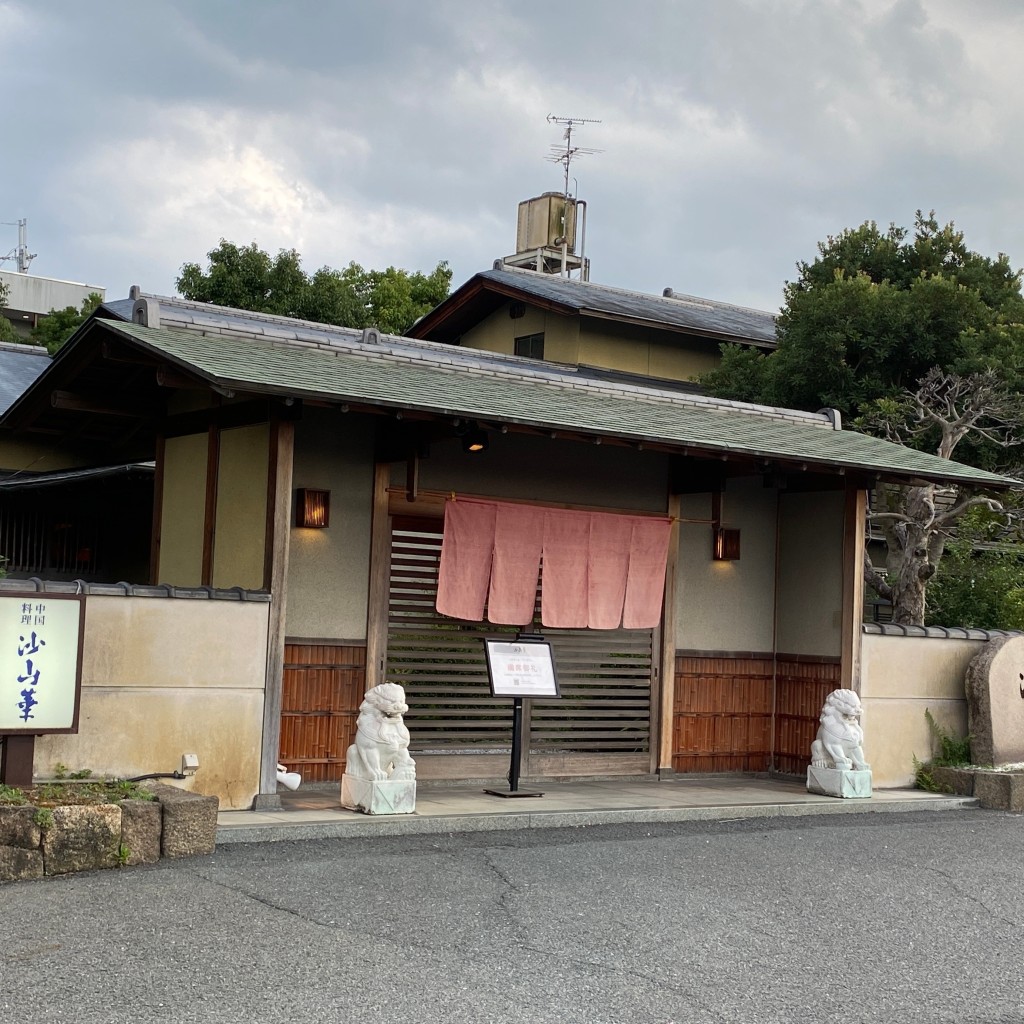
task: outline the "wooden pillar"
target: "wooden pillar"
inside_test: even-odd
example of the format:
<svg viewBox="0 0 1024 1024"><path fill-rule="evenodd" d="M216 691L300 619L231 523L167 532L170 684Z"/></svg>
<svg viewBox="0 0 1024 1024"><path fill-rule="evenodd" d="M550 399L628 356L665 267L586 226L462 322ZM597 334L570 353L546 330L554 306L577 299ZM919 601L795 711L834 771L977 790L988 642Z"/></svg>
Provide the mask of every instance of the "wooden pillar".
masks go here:
<svg viewBox="0 0 1024 1024"><path fill-rule="evenodd" d="M676 622L677 566L679 556L681 499L679 495L670 495L668 505L668 513L674 520L671 530L667 561L660 659L660 685L659 702L657 707L659 740L657 758L657 767L659 775L671 775L673 770L673 753L675 684L675 665L677 645Z"/></svg>
<svg viewBox="0 0 1024 1024"><path fill-rule="evenodd" d="M269 584L270 597L265 686L263 733L259 792L254 803L256 809L268 809L281 805L277 794L276 767L279 760L285 638L288 565L289 560L294 448L294 423L290 420L282 420L275 414L270 423L267 514L268 518L268 543L265 569Z"/></svg>
<svg viewBox="0 0 1024 1024"><path fill-rule="evenodd" d="M864 566L867 490L850 487L846 492L845 501L843 535L843 586L841 652L841 687L860 692L860 675L863 613L864 607Z"/></svg>
<svg viewBox="0 0 1024 1024"><path fill-rule="evenodd" d="M384 681L384 666L386 655L390 569L390 526L388 488L390 481L390 463L378 463L375 467L371 535L370 573L368 604L366 671L366 688L370 689Z"/></svg>

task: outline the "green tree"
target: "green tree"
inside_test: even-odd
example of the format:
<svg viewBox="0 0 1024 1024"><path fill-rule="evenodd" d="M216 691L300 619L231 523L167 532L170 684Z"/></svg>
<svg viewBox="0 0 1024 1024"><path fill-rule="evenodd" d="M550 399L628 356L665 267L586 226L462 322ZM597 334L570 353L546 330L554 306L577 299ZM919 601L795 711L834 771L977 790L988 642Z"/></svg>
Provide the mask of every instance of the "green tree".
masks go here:
<svg viewBox="0 0 1024 1024"><path fill-rule="evenodd" d="M778 349L767 355L741 350L724 351L721 365L703 377L701 382L713 395L811 410L833 406L848 416L858 416L871 401L913 389L933 366L963 376L994 367L1012 387L1024 384L1024 299L1021 294L1021 272L1013 269L1004 254L992 259L969 250L952 223L940 227L933 214L916 213L914 232L892 225L884 233L871 221L820 243L816 260L798 263L798 278L785 284L783 308L778 321Z"/></svg>
<svg viewBox="0 0 1024 1024"><path fill-rule="evenodd" d="M20 340L16 334L13 327L8 319L4 316L0 314L0 342L16 342ZM0 281L0 311L6 308L9 295L9 291L6 285Z"/></svg>
<svg viewBox="0 0 1024 1024"><path fill-rule="evenodd" d="M353 262L340 271L324 266L310 275L303 270L298 251L282 249L273 257L254 242L244 248L224 239L207 254L208 266L204 271L197 263L184 263L175 286L186 299L354 328L374 326L387 333L402 334L419 318L448 296L452 272L446 262L440 262L429 275L390 267L382 271L367 270Z"/></svg>
<svg viewBox="0 0 1024 1024"><path fill-rule="evenodd" d="M1024 391L1024 299L1021 294L1021 275L1002 254L993 259L967 249L961 232L917 211L913 232L892 225L884 233L871 221L820 243L815 261L798 263L798 279L785 285L785 302L778 321L778 349L768 354L725 346L721 365L700 379L712 395L802 409L839 408L860 429L882 433L894 441L953 458L995 471L1007 466L1005 446L1021 440L1021 415L1009 398ZM978 505L1002 507L990 496L934 487L898 488L879 486L874 514L887 544L885 571L865 563L866 581L892 602L896 622L922 625L926 615L925 592L964 513Z"/></svg>
<svg viewBox="0 0 1024 1024"><path fill-rule="evenodd" d="M52 356L67 341L103 301L103 297L98 293L93 292L82 303L80 309L76 310L74 306L68 306L61 310L51 309L48 315L40 321L38 325L32 332L32 338L36 344L44 345Z"/></svg>

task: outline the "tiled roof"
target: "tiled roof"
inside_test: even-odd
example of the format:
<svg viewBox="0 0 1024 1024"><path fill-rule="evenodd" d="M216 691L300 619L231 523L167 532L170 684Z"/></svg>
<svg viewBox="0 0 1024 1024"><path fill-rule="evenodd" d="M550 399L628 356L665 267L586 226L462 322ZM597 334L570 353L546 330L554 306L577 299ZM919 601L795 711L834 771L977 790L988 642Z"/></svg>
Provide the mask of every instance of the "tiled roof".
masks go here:
<svg viewBox="0 0 1024 1024"><path fill-rule="evenodd" d="M549 301L579 312L646 321L718 336L749 340L772 346L776 340L776 318L774 314L666 290L667 294L659 296L522 269L502 267L478 273L479 280L517 289L524 294Z"/></svg>
<svg viewBox="0 0 1024 1024"><path fill-rule="evenodd" d="M331 328L332 339L310 339L300 324L290 339L275 331L258 337L228 325L171 329L110 322L108 328L223 388L246 392L321 399L522 425L597 437L612 437L703 451L801 463L855 469L897 479L929 479L1000 486L1013 483L1005 478L851 431L833 429L827 416L760 407L586 378L552 368L539 371L522 361L404 339L363 340L361 333Z"/></svg>
<svg viewBox="0 0 1024 1024"><path fill-rule="evenodd" d="M15 343L0 344L0 413L6 410L34 381L50 364L51 360L45 348Z"/></svg>

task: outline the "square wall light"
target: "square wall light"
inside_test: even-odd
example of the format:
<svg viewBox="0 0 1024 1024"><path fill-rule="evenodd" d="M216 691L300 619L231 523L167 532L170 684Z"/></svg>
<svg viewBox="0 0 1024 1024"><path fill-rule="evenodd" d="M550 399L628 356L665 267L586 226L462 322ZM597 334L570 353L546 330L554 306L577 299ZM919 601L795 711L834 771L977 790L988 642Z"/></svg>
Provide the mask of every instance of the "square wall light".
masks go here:
<svg viewBox="0 0 1024 1024"><path fill-rule="evenodd" d="M296 526L302 528L328 528L329 522L330 490L322 490L301 488L296 490Z"/></svg>
<svg viewBox="0 0 1024 1024"><path fill-rule="evenodd" d="M720 527L714 527L713 532L713 560L719 561L730 560L738 560L740 556L740 530Z"/></svg>

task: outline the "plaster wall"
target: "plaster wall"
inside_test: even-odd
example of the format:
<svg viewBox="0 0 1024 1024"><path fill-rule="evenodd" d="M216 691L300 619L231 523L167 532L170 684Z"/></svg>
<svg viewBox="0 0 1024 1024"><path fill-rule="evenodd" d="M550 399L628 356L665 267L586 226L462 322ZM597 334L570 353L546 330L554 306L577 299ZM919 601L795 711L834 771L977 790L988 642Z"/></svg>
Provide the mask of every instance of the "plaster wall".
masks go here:
<svg viewBox="0 0 1024 1024"><path fill-rule="evenodd" d="M513 354L515 338L538 333L544 333L544 354L546 360L574 365L579 362L579 318L551 312L537 307L527 306L524 316L513 319L508 315L511 303L507 302L462 335L460 344L466 348Z"/></svg>
<svg viewBox="0 0 1024 1024"><path fill-rule="evenodd" d="M266 527L269 440L269 429L266 423L221 431L212 585L219 588L242 587L248 589L263 588Z"/></svg>
<svg viewBox="0 0 1024 1024"><path fill-rule="evenodd" d="M779 500L780 537L779 542L778 624L776 651L784 653L838 657L841 652L842 620L842 565L845 498L842 491L795 493L782 491Z"/></svg>
<svg viewBox="0 0 1024 1024"><path fill-rule="evenodd" d="M365 640L366 634L374 464L372 422L368 419L333 411L308 408L296 426L294 486L330 490L330 526L325 529L291 529L286 634L293 637Z"/></svg>
<svg viewBox="0 0 1024 1024"><path fill-rule="evenodd" d="M200 793L219 796L221 809L247 809L258 791L269 603L253 602L91 596L86 599L79 734L42 736L36 741L34 774L49 777L58 761L73 769L90 768L95 774L125 777L179 768L183 752L196 753L201 771L180 785Z"/></svg>
<svg viewBox="0 0 1024 1024"><path fill-rule="evenodd" d="M92 461L50 448L44 445L21 441L9 440L5 438L0 441L0 468L12 471L27 471L33 473L48 472L91 465Z"/></svg>
<svg viewBox="0 0 1024 1024"><path fill-rule="evenodd" d="M773 628L775 537L777 491L763 487L760 479L730 480L722 499L723 525L741 529L741 559L716 563L711 556L711 494L682 495L681 519L699 519L703 522L681 522L676 597L676 644L679 649L712 651L765 652L772 650Z"/></svg>
<svg viewBox="0 0 1024 1024"><path fill-rule="evenodd" d="M462 347L514 354L514 338L539 333L545 334L545 360L573 365L587 365L662 378L688 381L717 365L720 360L718 345L715 341L687 337L641 325L625 324L598 318L559 314L528 305L523 316L513 320L509 315L510 303L506 303L462 335Z"/></svg>
<svg viewBox="0 0 1024 1024"><path fill-rule="evenodd" d="M958 738L967 734L967 710L965 694L965 676L970 661L985 648L986 640L893 636L866 633L862 636L861 697L864 711L862 719L865 735L865 755L872 768L874 786L899 787L912 785L914 776L913 757L925 762L933 755L933 742L925 717L927 709L940 726Z"/></svg>
<svg viewBox="0 0 1024 1024"><path fill-rule="evenodd" d="M169 438L165 442L164 456L163 497L160 526L159 570L155 579L161 583L184 586L196 585L202 579L202 567L207 453L208 439L205 433Z"/></svg>
<svg viewBox="0 0 1024 1024"><path fill-rule="evenodd" d="M667 456L608 445L597 445L491 432L488 451L472 454L462 452L458 439L432 444L430 457L420 462L420 487L426 490L454 491L501 498L522 499L618 509L631 509L665 513L667 506ZM394 486L405 486L405 464L394 464L392 478Z"/></svg>

